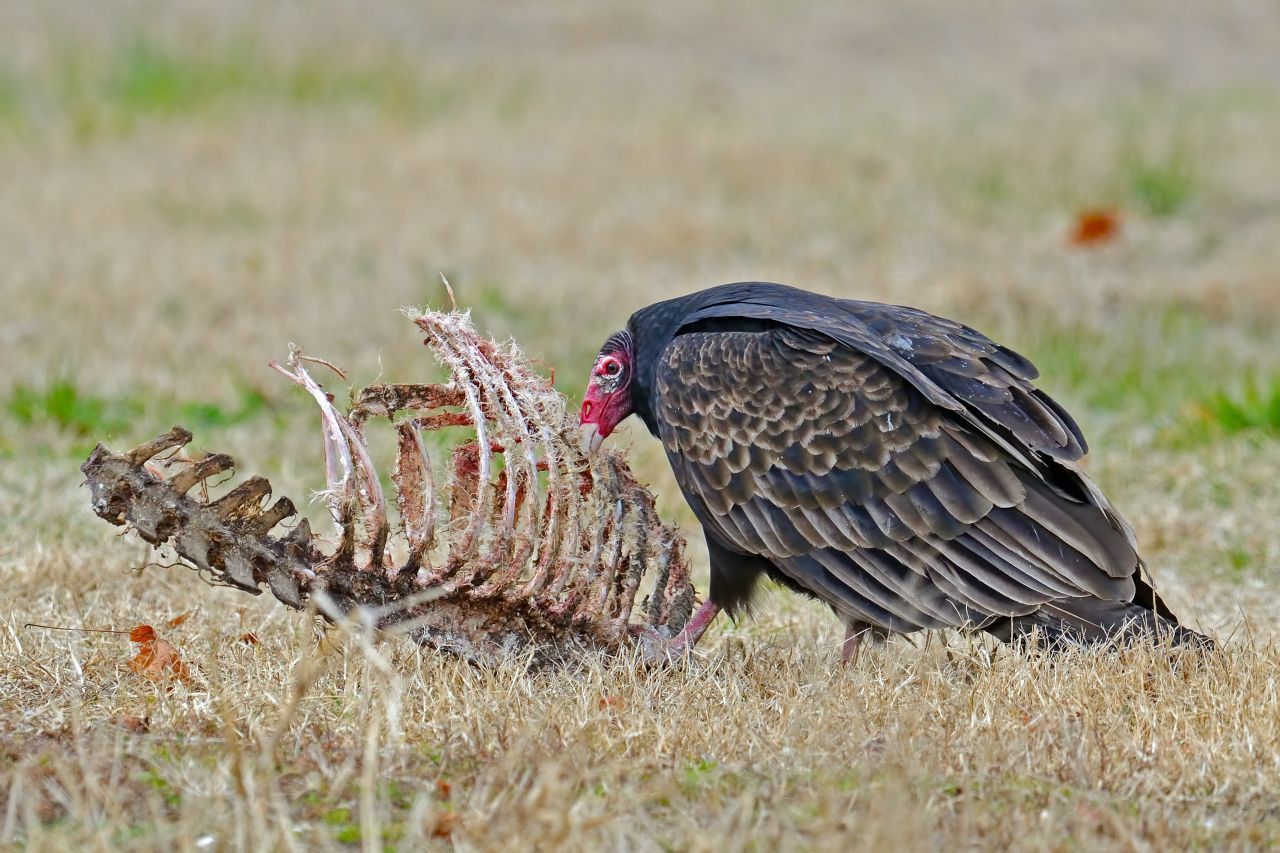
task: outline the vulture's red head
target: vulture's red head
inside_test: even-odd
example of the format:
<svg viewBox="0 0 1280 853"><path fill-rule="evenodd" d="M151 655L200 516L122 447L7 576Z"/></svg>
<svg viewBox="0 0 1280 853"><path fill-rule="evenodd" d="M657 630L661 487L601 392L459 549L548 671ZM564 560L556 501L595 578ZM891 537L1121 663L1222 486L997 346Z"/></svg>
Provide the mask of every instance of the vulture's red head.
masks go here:
<svg viewBox="0 0 1280 853"><path fill-rule="evenodd" d="M602 347L594 364L580 413L580 431L583 449L593 453L619 423L633 412L631 389L635 367L633 339L629 331L622 331L610 337Z"/></svg>

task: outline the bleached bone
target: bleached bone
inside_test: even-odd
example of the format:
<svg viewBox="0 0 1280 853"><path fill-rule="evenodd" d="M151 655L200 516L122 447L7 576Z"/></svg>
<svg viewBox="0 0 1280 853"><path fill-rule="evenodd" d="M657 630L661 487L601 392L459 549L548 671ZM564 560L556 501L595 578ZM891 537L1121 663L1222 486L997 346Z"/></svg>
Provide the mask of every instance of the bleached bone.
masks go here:
<svg viewBox="0 0 1280 853"><path fill-rule="evenodd" d="M191 496L192 488L233 467L227 455L166 459L167 475L148 460L186 446L192 435L180 426L128 453L116 455L100 445L83 465L96 513L113 524L130 526L154 546L167 545L213 581L257 594L264 583L276 598L295 609L320 595L327 617L361 608L381 628L408 632L422 643L489 663L533 645L538 660L562 659L584 648L615 650L647 626L671 636L690 618L694 596L680 536L658 518L651 493L633 477L623 457L605 451L590 462L578 450L576 422L561 396L529 366L514 345L501 346L476 334L466 314L425 312L409 314L452 379L446 384L377 385L356 391L345 414L306 367L311 360L294 347L286 363L270 365L306 390L318 405L324 439L325 499L337 529L330 541L314 540L305 518L282 537L271 532L297 513L287 497L267 506L271 488L264 478L252 477L212 501ZM391 476L399 527L392 531L386 498L364 433L380 420L389 422L396 435L396 454ZM439 442L437 430L465 426L472 436L450 447ZM432 458L446 460L440 489Z"/></svg>

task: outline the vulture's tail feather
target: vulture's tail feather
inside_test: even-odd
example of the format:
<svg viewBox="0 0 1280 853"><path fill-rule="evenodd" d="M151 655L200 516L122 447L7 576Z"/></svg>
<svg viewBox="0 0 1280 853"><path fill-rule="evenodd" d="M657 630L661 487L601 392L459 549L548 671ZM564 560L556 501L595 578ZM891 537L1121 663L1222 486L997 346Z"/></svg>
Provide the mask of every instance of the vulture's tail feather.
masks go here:
<svg viewBox="0 0 1280 853"><path fill-rule="evenodd" d="M1216 647L1211 639L1147 608L1131 602L1109 601L1091 597L1055 600L1030 614L998 620L983 629L1004 641L1011 643L1038 641L1039 645L1051 649L1100 645L1110 643L1127 644L1141 639L1166 643L1175 647L1207 650Z"/></svg>

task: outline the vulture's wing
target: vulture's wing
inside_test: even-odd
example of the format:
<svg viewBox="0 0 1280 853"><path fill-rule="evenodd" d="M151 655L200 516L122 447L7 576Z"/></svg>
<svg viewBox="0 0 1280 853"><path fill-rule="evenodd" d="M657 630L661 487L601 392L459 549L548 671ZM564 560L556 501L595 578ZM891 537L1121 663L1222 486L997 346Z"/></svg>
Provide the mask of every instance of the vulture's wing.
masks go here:
<svg viewBox="0 0 1280 853"><path fill-rule="evenodd" d="M709 533L730 550L766 556L778 569L849 616L901 631L984 623L994 616L1026 614L1055 599L1092 595L1107 599L1131 599L1138 559L1126 534L1088 494L1074 494L1042 477L1021 459L1041 442L1066 454L1082 451L1073 424L1058 431L1041 424L1045 439L1008 439L975 422L976 417L938 382L899 356L871 352L828 333L784 325L761 332L695 331L678 335L660 356L655 386L659 432L684 493ZM1018 368L1016 356L1001 356Z"/></svg>

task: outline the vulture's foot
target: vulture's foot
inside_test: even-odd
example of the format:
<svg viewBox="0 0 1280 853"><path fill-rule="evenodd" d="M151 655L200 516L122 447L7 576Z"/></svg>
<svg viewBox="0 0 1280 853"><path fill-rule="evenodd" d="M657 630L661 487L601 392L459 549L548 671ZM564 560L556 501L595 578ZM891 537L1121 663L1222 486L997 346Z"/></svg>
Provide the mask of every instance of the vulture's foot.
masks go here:
<svg viewBox="0 0 1280 853"><path fill-rule="evenodd" d="M680 632L672 636L665 630L646 626L640 629L637 635L637 639L643 659L650 665L665 665L683 658L692 652L694 648L721 610L720 605L708 600L696 611Z"/></svg>
<svg viewBox="0 0 1280 853"><path fill-rule="evenodd" d="M680 648L676 647L674 638L668 631L647 626L637 626L635 639L643 662L650 667L665 666L678 660L691 649L687 645Z"/></svg>

